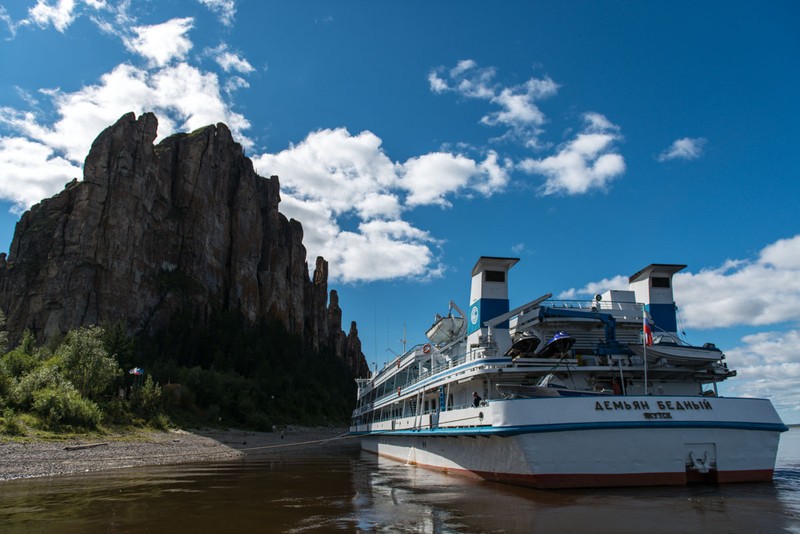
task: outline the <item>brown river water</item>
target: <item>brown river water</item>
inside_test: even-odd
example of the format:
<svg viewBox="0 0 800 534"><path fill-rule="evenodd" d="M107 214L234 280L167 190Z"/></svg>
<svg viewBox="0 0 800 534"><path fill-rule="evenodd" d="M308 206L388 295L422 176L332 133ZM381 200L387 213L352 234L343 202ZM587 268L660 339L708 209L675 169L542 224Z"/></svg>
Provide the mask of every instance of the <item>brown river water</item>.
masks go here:
<svg viewBox="0 0 800 534"><path fill-rule="evenodd" d="M0 533L49 533L352 532L471 533L483 532L629 533L800 533L800 427L783 434L775 478L772 484L541 491L491 483L433 472L378 458L356 449L314 452L304 451L265 458L226 462L153 467L69 476L0 482Z"/></svg>

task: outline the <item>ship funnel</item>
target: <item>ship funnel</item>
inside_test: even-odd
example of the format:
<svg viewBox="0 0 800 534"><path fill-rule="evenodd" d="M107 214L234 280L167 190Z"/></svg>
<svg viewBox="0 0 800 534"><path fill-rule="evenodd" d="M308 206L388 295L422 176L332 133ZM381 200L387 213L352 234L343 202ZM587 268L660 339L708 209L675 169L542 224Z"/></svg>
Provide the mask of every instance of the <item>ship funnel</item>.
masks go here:
<svg viewBox="0 0 800 534"><path fill-rule="evenodd" d="M635 293L636 302L643 303L645 308L653 322L656 330L677 335L676 306L674 300L672 278L674 274L684 269L687 265L665 264L651 264L630 277L629 282L630 289Z"/></svg>
<svg viewBox="0 0 800 534"><path fill-rule="evenodd" d="M517 258L487 257L481 256L473 268L467 331L469 347L487 342L488 327L485 322L509 312L508 281L508 271L520 260ZM492 328L492 336L499 353L504 353L510 346L509 326L507 320Z"/></svg>

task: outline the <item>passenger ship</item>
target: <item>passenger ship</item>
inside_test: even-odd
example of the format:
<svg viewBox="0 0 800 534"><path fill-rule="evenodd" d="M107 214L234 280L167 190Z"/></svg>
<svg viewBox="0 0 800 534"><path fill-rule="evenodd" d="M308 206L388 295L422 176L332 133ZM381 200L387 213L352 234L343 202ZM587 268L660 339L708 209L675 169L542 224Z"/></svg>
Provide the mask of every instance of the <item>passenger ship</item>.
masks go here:
<svg viewBox="0 0 800 534"><path fill-rule="evenodd" d="M358 379L357 406L353 413L351 433L360 436L362 449L412 465L491 480L540 488L611 486L676 485L697 482L722 483L772 480L780 433L787 429L768 399L721 397L716 385L737 373L726 365L724 354L713 345L691 346L679 340L671 277L685 265L652 264L629 278L629 290L609 291L588 301L555 300L550 293L510 311L507 279L516 258L481 257L473 268L470 304L466 314L451 300L448 316L437 316L427 334L428 342L413 347L367 379Z"/></svg>

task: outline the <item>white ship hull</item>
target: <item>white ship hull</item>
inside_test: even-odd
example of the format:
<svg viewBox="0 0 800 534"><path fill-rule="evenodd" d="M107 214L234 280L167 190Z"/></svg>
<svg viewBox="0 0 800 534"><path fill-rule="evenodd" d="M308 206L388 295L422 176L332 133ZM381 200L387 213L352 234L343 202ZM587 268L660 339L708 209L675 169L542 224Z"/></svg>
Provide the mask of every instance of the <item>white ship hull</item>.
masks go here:
<svg viewBox="0 0 800 534"><path fill-rule="evenodd" d="M611 290L587 302L551 300L551 293L509 310L507 275L517 258L481 257L473 268L469 314L459 313L469 323L463 334L439 337L428 331L432 344L418 345L394 359L369 378L358 379L357 405L353 413L351 432L360 436L364 450L412 465L491 480L540 488L663 485L772 481L780 433L788 430L768 399L719 397L718 383L737 375L714 345L689 346L678 337L671 278L684 265L652 264L629 278L629 290ZM646 348L639 344L653 329L662 333ZM535 351L537 339L551 339L548 350Z"/></svg>
<svg viewBox="0 0 800 534"><path fill-rule="evenodd" d="M490 480L540 488L608 486L673 485L697 481L720 483L772 480L780 432L786 429L769 401L758 399L675 397L651 397L520 399L493 402L488 406L458 410L459 414L449 414L451 419L469 417L471 422L479 422L482 413L484 425L471 427L448 425L444 412L437 427L426 419L427 428L384 430L362 435L362 448L373 453L417 466Z"/></svg>

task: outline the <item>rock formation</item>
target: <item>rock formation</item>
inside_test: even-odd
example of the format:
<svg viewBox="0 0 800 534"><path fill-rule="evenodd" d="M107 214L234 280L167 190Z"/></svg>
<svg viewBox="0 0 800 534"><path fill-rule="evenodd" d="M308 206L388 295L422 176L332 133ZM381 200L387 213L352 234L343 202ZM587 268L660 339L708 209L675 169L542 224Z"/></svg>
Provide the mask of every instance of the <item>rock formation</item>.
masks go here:
<svg viewBox="0 0 800 534"><path fill-rule="evenodd" d="M309 279L301 222L288 219L277 210L280 200L278 177L260 178L225 124L204 127L189 134L176 134L154 145L158 119L149 112L138 117L129 112L96 138L85 161L83 181L74 180L59 194L32 207L18 222L7 259L0 254L0 308L7 314L7 328L13 340L28 328L43 342L81 325L123 321L131 335L151 335L163 328L176 313L190 311L200 326L210 318L212 310L238 311L249 324L275 319L312 346L330 345L360 373L368 369L359 347L341 331L341 313L335 291L331 291L331 305L327 307L327 261L317 257L313 278ZM359 354L346 352L356 345Z"/></svg>

